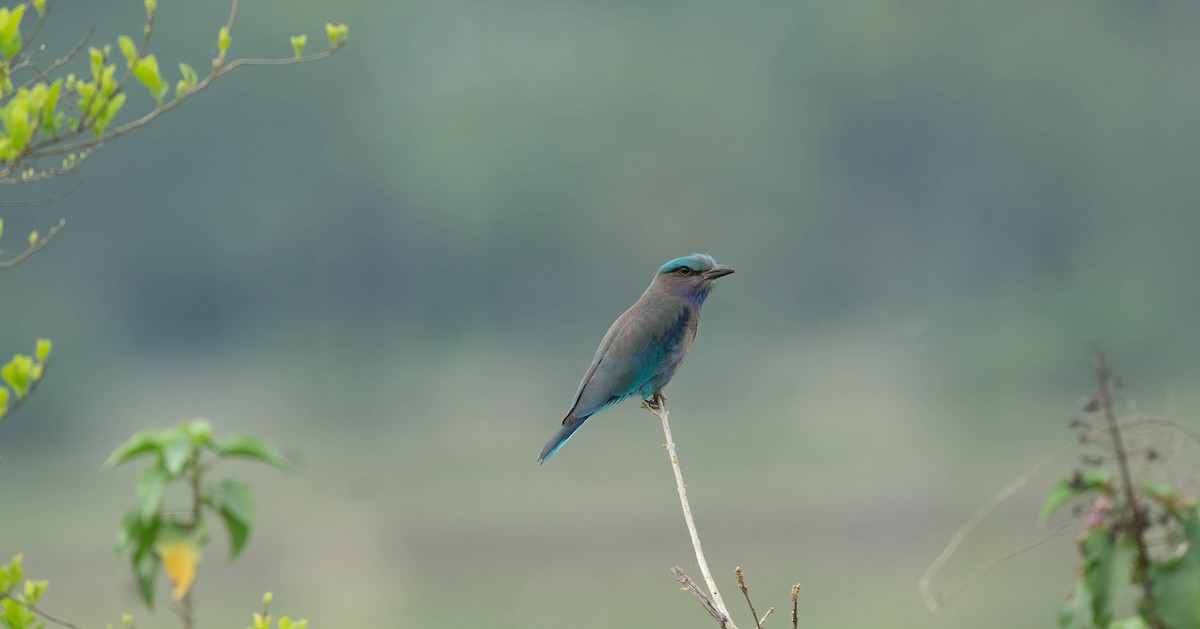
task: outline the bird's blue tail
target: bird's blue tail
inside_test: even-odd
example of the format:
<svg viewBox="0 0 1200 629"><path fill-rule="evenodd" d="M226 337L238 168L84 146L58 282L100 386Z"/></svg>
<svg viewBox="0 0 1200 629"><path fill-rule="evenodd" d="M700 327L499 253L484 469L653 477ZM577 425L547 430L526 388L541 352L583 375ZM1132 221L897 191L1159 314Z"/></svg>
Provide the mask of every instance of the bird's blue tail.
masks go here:
<svg viewBox="0 0 1200 629"><path fill-rule="evenodd" d="M580 418L573 418L569 416L559 431L550 439L541 452L538 458L539 465L557 452L583 424L591 415Z"/></svg>

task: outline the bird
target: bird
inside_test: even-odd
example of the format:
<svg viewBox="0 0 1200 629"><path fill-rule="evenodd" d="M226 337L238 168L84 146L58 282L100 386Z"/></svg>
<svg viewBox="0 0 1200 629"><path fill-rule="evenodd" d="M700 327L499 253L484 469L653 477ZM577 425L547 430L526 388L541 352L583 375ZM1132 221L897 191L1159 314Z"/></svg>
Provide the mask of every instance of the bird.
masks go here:
<svg viewBox="0 0 1200 629"><path fill-rule="evenodd" d="M553 456L590 417L635 395L654 410L663 399L662 390L670 381L683 360L697 333L701 308L718 278L734 273L734 269L720 264L710 255L694 253L668 261L659 268L649 286L637 301L615 320L602 339L591 363L584 375L560 429L547 443L537 458L539 464Z"/></svg>

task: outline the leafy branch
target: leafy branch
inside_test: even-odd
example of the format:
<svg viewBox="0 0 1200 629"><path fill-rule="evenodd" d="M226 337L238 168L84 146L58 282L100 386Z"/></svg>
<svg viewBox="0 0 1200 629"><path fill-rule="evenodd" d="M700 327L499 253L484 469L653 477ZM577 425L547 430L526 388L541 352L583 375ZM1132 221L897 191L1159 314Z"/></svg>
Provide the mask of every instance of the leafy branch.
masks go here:
<svg viewBox="0 0 1200 629"><path fill-rule="evenodd" d="M27 52L50 13L48 0L30 0L11 8L0 8L0 186L37 182L75 173L82 162L99 150L104 143L144 126L239 67L288 65L315 61L337 54L348 43L348 27L343 24L325 26L329 49L306 55L307 35L291 36L291 57L230 59L228 55L238 11L238 0L231 0L229 16L217 34L217 55L204 77L186 63L178 64L180 76L172 98L167 98L172 86L161 70L157 56L149 51L159 1L144 0L146 19L140 43L125 35L118 37L116 50L124 58L125 68L118 79L113 45L89 46L91 34L60 58L42 69ZM157 105L132 121L122 124L113 123L126 105L126 84L132 79L145 86ZM28 247L16 254L0 254L0 269L12 268L46 246L63 225L61 221L44 239L31 235ZM86 48L88 65L86 72L61 74ZM22 24L33 11L38 15L28 34L22 36ZM13 84L13 76L27 70L32 76L18 87ZM37 201L4 201L4 206L41 204Z"/></svg>
<svg viewBox="0 0 1200 629"><path fill-rule="evenodd" d="M0 386L0 420L17 410L36 390L46 371L52 344L50 339L37 339L34 355L15 354L9 362L0 367L0 377L8 387Z"/></svg>

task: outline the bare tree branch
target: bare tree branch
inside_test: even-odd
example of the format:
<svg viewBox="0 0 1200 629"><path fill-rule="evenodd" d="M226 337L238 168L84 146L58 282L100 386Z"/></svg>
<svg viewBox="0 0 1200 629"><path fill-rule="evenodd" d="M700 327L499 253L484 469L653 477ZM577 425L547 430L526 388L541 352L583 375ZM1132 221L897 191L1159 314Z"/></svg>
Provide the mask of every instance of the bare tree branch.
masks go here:
<svg viewBox="0 0 1200 629"><path fill-rule="evenodd" d="M669 424L669 413L666 408L665 397L657 392L652 400L643 402L643 407L657 415L662 423L667 448L677 484L677 488L685 521L688 529L699 566L711 594L711 604L720 614L714 616L724 629L736 629L722 598L706 561L688 501L684 482Z"/></svg>
<svg viewBox="0 0 1200 629"><path fill-rule="evenodd" d="M693 580L678 566L675 566L671 569L677 580L683 585L684 589L692 593L698 600L705 609L719 624L724 629L734 629L732 622L727 615L717 608L713 602Z"/></svg>

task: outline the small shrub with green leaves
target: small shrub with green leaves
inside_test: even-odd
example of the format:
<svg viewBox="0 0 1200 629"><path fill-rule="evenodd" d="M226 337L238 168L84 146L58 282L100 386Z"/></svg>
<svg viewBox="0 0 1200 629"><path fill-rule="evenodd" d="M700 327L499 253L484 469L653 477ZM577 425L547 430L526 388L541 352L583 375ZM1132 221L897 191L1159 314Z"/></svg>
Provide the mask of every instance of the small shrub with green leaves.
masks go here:
<svg viewBox="0 0 1200 629"><path fill-rule="evenodd" d="M136 485L138 504L127 513L118 532L117 553L127 555L143 600L147 606L153 606L158 575L163 569L174 586L172 595L175 600L188 599L204 547L209 540L209 521L215 519L223 523L230 540L231 559L236 558L243 549L254 526L254 505L249 485L239 480L213 480L212 471L221 463L231 459L247 459L286 469L288 463L276 450L255 437L239 433L214 438L211 425L206 419L195 419L169 429L147 429L140 431L112 453L104 466L112 468L135 459L147 459ZM182 509L165 509L163 496L171 484L181 484L187 488L188 502Z"/></svg>
<svg viewBox="0 0 1200 629"><path fill-rule="evenodd" d="M1171 420L1149 416L1117 417L1111 390L1121 387L1120 379L1113 379L1102 352L1096 351L1097 391L1083 407L1087 417L1074 421L1081 443L1097 451L1080 458L1084 466L1054 486L1041 511L1042 523L1062 507L1081 498L1085 503L1078 510L1087 517L1078 545L1082 560L1080 575L1058 620L1061 629L1194 629L1200 626L1200 523L1197 502L1175 488L1145 478L1155 464L1161 463L1160 449L1155 440L1132 440L1134 429L1152 429L1151 435L1176 441L1182 436L1197 437L1193 431ZM1120 597L1132 583L1136 592L1136 615L1120 620L1116 618Z"/></svg>

